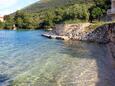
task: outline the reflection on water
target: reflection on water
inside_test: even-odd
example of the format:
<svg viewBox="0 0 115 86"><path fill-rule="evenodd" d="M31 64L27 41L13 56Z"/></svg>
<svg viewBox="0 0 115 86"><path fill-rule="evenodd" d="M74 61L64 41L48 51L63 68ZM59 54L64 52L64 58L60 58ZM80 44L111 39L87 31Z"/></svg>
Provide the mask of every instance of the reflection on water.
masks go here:
<svg viewBox="0 0 115 86"><path fill-rule="evenodd" d="M77 86L89 86L89 85L93 86L98 80L99 76L99 68L97 62L97 61L101 62L100 61L101 58L103 62L103 59L107 57L107 51L105 46L103 45L96 44L92 43L88 43L75 41L68 41L62 42L64 41L46 39L46 38L40 36L43 31L0 31L0 85L4 86L7 81L11 81L12 85L19 86Z"/></svg>

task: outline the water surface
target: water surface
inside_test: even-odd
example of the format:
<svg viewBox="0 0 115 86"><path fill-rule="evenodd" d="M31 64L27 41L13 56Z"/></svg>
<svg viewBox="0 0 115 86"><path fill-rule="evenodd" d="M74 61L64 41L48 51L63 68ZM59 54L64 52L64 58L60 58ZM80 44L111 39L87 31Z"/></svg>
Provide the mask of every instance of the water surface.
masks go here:
<svg viewBox="0 0 115 86"><path fill-rule="evenodd" d="M105 80L105 79L109 78L104 76L107 75L106 70L106 62L108 55L107 49L105 45L102 45L94 43L90 43L75 41L63 41L52 39L48 39L41 36L41 33L43 33L43 31L8 31L2 30L4 31L0 31L0 86L5 86L9 83L12 83L12 85L19 86L95 86L96 83L99 86L98 83L104 82L102 86L107 86L107 84L112 84L114 80L114 78L111 80ZM111 77L111 74L107 76Z"/></svg>

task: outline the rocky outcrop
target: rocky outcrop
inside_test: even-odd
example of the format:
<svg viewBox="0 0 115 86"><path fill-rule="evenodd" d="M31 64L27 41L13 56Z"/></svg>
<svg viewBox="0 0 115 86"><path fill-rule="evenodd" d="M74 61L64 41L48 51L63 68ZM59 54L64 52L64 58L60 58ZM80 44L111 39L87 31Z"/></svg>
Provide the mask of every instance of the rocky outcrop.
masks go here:
<svg viewBox="0 0 115 86"><path fill-rule="evenodd" d="M53 34L55 35L49 33L45 33L41 35L43 36L51 39L55 39L64 40L68 40L70 39L66 36L61 36L57 35Z"/></svg>
<svg viewBox="0 0 115 86"><path fill-rule="evenodd" d="M44 36L50 38L59 38L63 40L73 39L77 39L73 37L75 36L74 35L80 32L81 30L82 32L82 29L89 26L91 24L89 23L85 23L83 24L60 24L55 26L53 30L47 33L42 34L42 36Z"/></svg>
<svg viewBox="0 0 115 86"><path fill-rule="evenodd" d="M95 28L91 29L90 30L90 26L93 24L87 23L82 23L80 24L64 24L56 25L54 29L50 33L46 33L48 34L49 37L49 35L53 38L55 36L59 37L57 36L59 36L63 38L63 37L75 40L77 40L90 41L102 43L106 43L110 42L110 38L109 35L111 30L115 30L115 23L105 24L94 29Z"/></svg>

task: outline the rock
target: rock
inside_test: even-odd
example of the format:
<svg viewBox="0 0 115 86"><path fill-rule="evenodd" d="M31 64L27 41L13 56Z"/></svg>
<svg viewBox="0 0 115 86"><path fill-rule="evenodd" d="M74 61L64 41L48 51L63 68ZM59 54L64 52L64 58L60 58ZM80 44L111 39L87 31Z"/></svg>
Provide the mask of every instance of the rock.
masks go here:
<svg viewBox="0 0 115 86"><path fill-rule="evenodd" d="M69 40L70 39L66 36L64 36L52 35L48 33L44 33L46 34L42 34L42 36L53 39L65 40Z"/></svg>
<svg viewBox="0 0 115 86"><path fill-rule="evenodd" d="M115 23L106 24L99 27L95 29L92 29L87 31L87 28L90 28L88 27L92 25L89 23L80 23L78 24L60 24L56 25L54 29L48 33L47 34L43 34L43 36L50 38L52 38L66 40L70 39L77 40L89 41L102 43L106 43L110 42L109 31L112 30L110 29L115 30Z"/></svg>

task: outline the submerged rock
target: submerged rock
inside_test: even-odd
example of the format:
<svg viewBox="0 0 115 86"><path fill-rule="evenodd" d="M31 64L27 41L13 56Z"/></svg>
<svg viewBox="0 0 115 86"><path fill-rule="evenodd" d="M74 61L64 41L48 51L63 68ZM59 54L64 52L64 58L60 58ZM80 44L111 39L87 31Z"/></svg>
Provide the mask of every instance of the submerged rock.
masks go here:
<svg viewBox="0 0 115 86"><path fill-rule="evenodd" d="M0 75L0 83L7 81L9 79L7 75Z"/></svg>

